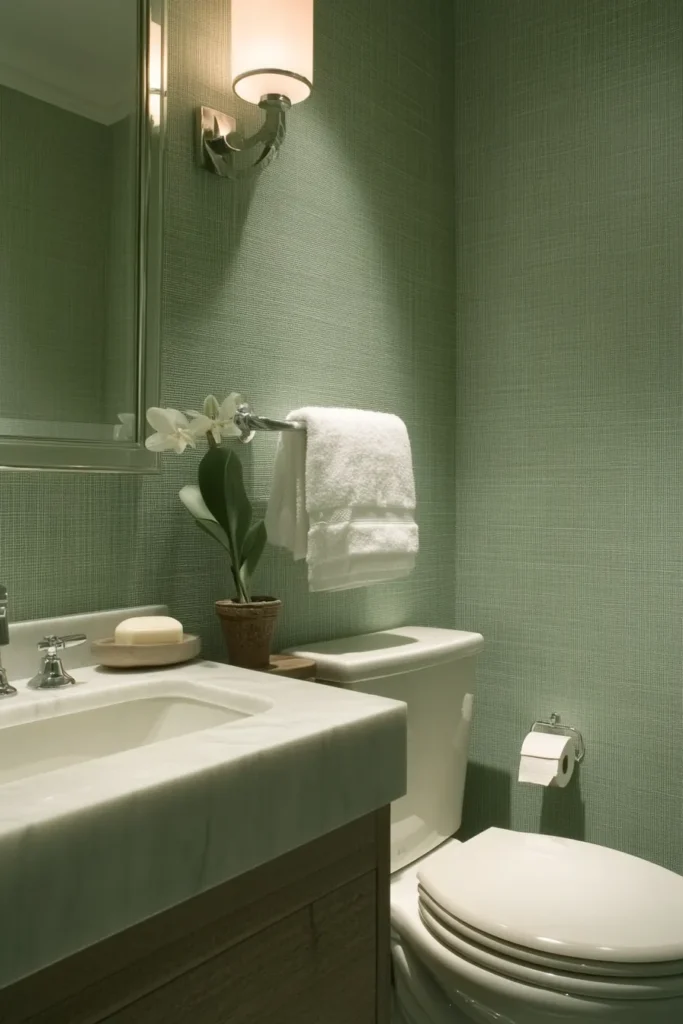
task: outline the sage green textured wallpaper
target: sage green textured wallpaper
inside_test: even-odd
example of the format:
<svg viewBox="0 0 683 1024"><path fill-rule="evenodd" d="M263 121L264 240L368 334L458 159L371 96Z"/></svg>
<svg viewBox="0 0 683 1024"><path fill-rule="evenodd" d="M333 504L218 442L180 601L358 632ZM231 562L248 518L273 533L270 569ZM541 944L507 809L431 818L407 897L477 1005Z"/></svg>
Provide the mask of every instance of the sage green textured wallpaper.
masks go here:
<svg viewBox="0 0 683 1024"><path fill-rule="evenodd" d="M454 443L452 425L453 359L452 9L447 0L372 0L317 0L315 93L292 111L283 155L253 184L234 185L209 175L194 164L194 113L198 103L238 109L230 90L228 0L169 0L169 138L166 189L163 344L163 403L191 408L211 390L220 396L239 388L261 412L276 416L302 404L344 404L396 412L405 419L413 439L422 548L416 572L405 582L334 595L308 595L304 566L272 550L255 580L258 590L282 596L285 606L278 640L281 644L395 625L411 620L452 625ZM162 475L142 480L122 477L5 472L0 478L0 579L9 585L14 618L166 600L190 630L200 630L210 653L220 649L212 602L229 594L229 575L221 551L192 524L176 498L178 487L194 478L197 456L164 456ZM257 510L264 511L277 438L270 434L239 450Z"/></svg>
<svg viewBox="0 0 683 1024"><path fill-rule="evenodd" d="M456 241L457 245L456 616L459 626L481 630L488 641L479 670L472 763L465 805L468 831L492 824L585 837L683 870L683 814L681 454L683 450L683 345L681 313L683 234L683 6L675 0L462 0L456 4ZM588 748L585 763L568 789L544 792L515 782L520 740L533 719L555 711L582 730Z"/></svg>

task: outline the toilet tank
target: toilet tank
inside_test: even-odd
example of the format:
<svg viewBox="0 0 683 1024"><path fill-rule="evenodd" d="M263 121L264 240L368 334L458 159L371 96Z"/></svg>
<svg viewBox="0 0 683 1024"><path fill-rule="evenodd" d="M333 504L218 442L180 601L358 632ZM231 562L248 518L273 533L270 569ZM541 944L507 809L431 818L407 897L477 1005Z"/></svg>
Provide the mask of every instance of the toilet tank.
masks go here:
<svg viewBox="0 0 683 1024"><path fill-rule="evenodd" d="M408 708L408 774L406 795L391 805L391 870L395 871L419 858L453 835L460 828L472 712L476 656L483 646L483 637L476 633L428 627L404 627L396 629L301 646L291 653L314 659L317 681L403 701Z"/></svg>

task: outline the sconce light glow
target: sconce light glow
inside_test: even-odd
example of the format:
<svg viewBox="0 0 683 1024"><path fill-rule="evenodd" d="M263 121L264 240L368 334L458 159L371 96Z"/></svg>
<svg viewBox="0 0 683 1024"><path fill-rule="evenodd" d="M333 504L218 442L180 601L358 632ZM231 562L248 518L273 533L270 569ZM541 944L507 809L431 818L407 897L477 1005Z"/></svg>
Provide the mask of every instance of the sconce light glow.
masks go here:
<svg viewBox="0 0 683 1024"><path fill-rule="evenodd" d="M162 58L162 42L161 25L152 20L149 25L148 81L148 92L149 116L152 126L159 128L161 121Z"/></svg>
<svg viewBox="0 0 683 1024"><path fill-rule="evenodd" d="M313 74L313 0L232 0L231 30L233 87L238 96L257 105L266 95L283 95L294 105L307 98L311 93Z"/></svg>

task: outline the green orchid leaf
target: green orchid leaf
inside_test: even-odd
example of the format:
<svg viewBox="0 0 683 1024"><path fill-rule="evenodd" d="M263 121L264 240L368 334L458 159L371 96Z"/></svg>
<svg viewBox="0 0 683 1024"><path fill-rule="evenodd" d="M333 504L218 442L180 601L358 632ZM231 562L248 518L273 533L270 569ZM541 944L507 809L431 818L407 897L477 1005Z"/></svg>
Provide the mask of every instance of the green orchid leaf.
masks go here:
<svg viewBox="0 0 683 1024"><path fill-rule="evenodd" d="M197 526L223 546L230 556L232 555L231 545L229 539L220 525L211 520L200 520L195 520Z"/></svg>
<svg viewBox="0 0 683 1024"><path fill-rule="evenodd" d="M241 551L241 562L240 573L244 582L248 584L255 571L264 549L267 539L265 522L261 521L251 526L245 538Z"/></svg>
<svg viewBox="0 0 683 1024"><path fill-rule="evenodd" d="M223 528L229 537L234 549L237 566L240 564L239 555L250 527L252 516L252 509L244 487L241 462L235 453L226 448L210 447L200 462L198 477L199 489L204 502L215 519Z"/></svg>
<svg viewBox="0 0 683 1024"><path fill-rule="evenodd" d="M199 488L195 485L186 485L180 490L179 495L181 501L192 515L200 528L219 543L232 555L232 550L230 540L225 531L212 515L203 500Z"/></svg>

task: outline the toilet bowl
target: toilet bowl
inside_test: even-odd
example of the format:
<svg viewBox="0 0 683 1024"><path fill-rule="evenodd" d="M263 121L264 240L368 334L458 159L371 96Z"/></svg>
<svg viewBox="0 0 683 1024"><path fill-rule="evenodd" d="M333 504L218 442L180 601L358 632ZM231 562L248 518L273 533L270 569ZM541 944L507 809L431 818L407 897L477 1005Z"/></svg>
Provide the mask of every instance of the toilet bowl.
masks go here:
<svg viewBox="0 0 683 1024"><path fill-rule="evenodd" d="M492 827L463 843L453 838L460 825L474 687L474 662L484 640L477 634L423 627L404 628L305 647L294 652L316 660L319 680L405 701L408 707L408 782L406 796L392 805L391 862L391 913L395 1024L604 1024L683 1024L683 877L639 858L586 842Z"/></svg>
<svg viewBox="0 0 683 1024"><path fill-rule="evenodd" d="M392 878L391 905L394 975L401 1008L395 1018L408 1024L432 1024L436 1021L529 1024L608 1021L623 1024L675 1024L683 1020L683 878L635 857L586 843L491 829L461 845L453 840ZM560 875L567 886L561 890L552 888ZM602 893L594 890L601 879L605 879ZM585 898L576 899L580 887Z"/></svg>

